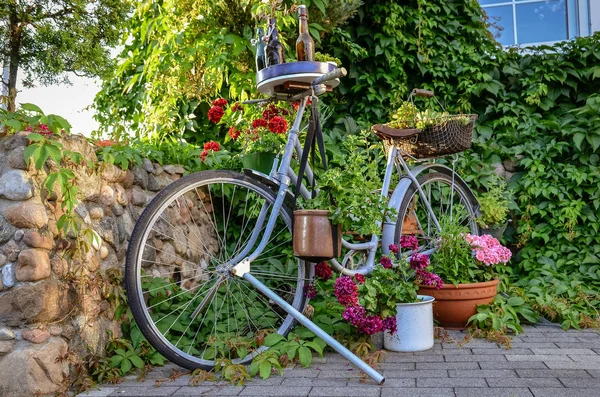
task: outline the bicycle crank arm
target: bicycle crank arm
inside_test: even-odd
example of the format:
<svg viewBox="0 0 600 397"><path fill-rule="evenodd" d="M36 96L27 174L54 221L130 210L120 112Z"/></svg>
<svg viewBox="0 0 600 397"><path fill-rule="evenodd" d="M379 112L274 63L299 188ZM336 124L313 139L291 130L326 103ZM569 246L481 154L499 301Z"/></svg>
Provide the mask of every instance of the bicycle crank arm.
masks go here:
<svg viewBox="0 0 600 397"><path fill-rule="evenodd" d="M212 301L212 299L218 290L221 285L225 282L226 278L225 276L221 276L210 289L207 294L202 301L194 311L191 316L192 323L203 310L204 310L208 303Z"/></svg>
<svg viewBox="0 0 600 397"><path fill-rule="evenodd" d="M250 273L250 262L246 259L235 266L232 270L232 274L245 279L262 293L278 305L299 322L323 340L336 351L355 365L378 384L384 384L385 378L366 363L315 324L292 306L285 301L252 275Z"/></svg>

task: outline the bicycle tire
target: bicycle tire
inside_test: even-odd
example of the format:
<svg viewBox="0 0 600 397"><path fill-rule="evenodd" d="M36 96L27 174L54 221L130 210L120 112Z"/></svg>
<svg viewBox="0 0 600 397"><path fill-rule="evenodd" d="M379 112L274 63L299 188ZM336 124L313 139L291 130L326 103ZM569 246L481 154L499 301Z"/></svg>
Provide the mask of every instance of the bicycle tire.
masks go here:
<svg viewBox="0 0 600 397"><path fill-rule="evenodd" d="M226 343L231 343L232 338L256 338L264 330L277 332L285 336L294 326L296 321L257 291L243 279L233 276L222 282L219 266L224 266L226 255L235 256L248 242L248 238L240 244L242 237L249 233L252 218L258 207L263 205L272 206L277 196L272 189L248 176L230 171L205 171L189 175L174 182L157 194L138 219L131 236L127 254L125 280L128 300L134 318L142 333L153 347L170 361L189 369L212 369L219 358L217 354L218 336L227 335ZM251 266L256 272L255 276L266 284L280 288L278 293L298 310L302 312L307 302L303 289L310 275L306 262L294 259L295 264L286 263L288 273L266 277L260 274L262 269L271 268L273 257L264 265L261 261L273 246L269 245ZM281 226L281 230L274 230L270 240L277 244L288 237L286 228L291 238L292 211L283 206L276 226ZM180 225L171 217L175 209L183 219L186 208L189 218L185 225L190 230L183 234L187 250L174 251L166 248L167 244L182 245L181 232L175 232ZM246 364L268 347L257 345L245 355L239 348L228 356L235 364ZM167 265L158 259L164 260L166 251L179 255L185 262ZM200 226L209 231L211 225L213 229L212 241L220 244L218 251L211 251L207 234L202 235ZM216 324L222 317L221 311L227 301L227 333ZM169 315L178 316L165 332L162 324ZM226 240L235 230L234 225L238 227L239 237L237 242ZM246 188L243 211L233 205L243 202L238 198ZM206 337L204 327L209 327L211 310L213 314L213 328ZM175 307L175 311L164 315L160 311L164 306ZM218 206L223 208L223 221L218 221ZM242 220L242 224L229 223L232 212L235 220ZM247 326L239 318L240 312L246 315ZM177 300L189 297L189 302L178 305ZM162 239L164 245L159 248L154 246ZM203 312L202 323L196 322ZM195 220L205 222L198 227ZM188 341L192 331L195 339ZM190 207L190 197L196 200ZM212 295L210 303L203 301ZM204 286L191 288L196 283ZM227 214L226 201L230 200ZM201 205L205 212L197 211ZM273 329L259 328L268 325ZM193 315L200 307L201 313ZM239 333L232 334L231 327ZM203 343L204 351L198 353ZM283 255L287 255L282 244ZM254 207L247 207L250 201ZM172 236L167 229L173 229ZM210 194L210 206L207 198Z"/></svg>
<svg viewBox="0 0 600 397"><path fill-rule="evenodd" d="M434 236L436 232L431 230L430 223L427 230L423 230L423 210L420 215L415 214L419 211L411 211L410 207L415 205L413 200L417 199L419 195L417 187L414 183L411 183L404 196L398 210L398 217L395 231L394 242L399 243L402 235L415 235L419 241L419 251L423 251L434 248L431 240ZM429 186L436 182L440 182L448 187L453 185L453 191L458 195L451 198L458 197L460 205L464 206L464 211L462 222L465 226L469 228L472 234L478 234L478 227L476 221L476 209L472 203L476 202L475 196L468 187L456 179L453 181L451 175L439 172L433 172L416 177L425 194ZM431 206L439 221L439 210L436 214L436 208L441 209L437 202L432 202ZM418 222L415 228L414 221Z"/></svg>

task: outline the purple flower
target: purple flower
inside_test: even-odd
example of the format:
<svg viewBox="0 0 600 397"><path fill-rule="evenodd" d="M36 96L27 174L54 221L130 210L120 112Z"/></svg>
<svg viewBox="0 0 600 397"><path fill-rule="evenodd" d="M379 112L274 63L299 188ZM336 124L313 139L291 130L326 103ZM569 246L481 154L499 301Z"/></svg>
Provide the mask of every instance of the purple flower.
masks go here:
<svg viewBox="0 0 600 397"><path fill-rule="evenodd" d="M359 305L353 306L347 306L342 315L343 319L347 322L356 327L364 321L366 314L365 308Z"/></svg>
<svg viewBox="0 0 600 397"><path fill-rule="evenodd" d="M410 266L414 269L416 270L420 270L426 268L429 264L429 259L427 255L418 253L413 253L411 256L410 261Z"/></svg>
<svg viewBox="0 0 600 397"><path fill-rule="evenodd" d="M335 280L334 289L334 294L338 300L339 303L344 306L353 306L358 305L358 286L354 282L351 277L347 276L342 276Z"/></svg>
<svg viewBox="0 0 600 397"><path fill-rule="evenodd" d="M394 244L390 244L389 246L389 250L395 254L397 254L399 253L399 249L398 245Z"/></svg>
<svg viewBox="0 0 600 397"><path fill-rule="evenodd" d="M428 286L432 286L437 289L441 289L444 285L443 281L438 275L434 274L422 269L416 270L416 276L418 281L421 285Z"/></svg>
<svg viewBox="0 0 600 397"><path fill-rule="evenodd" d="M314 298L317 294L317 290L314 284L308 284L303 287L303 291L306 297L307 297L310 299Z"/></svg>
<svg viewBox="0 0 600 397"><path fill-rule="evenodd" d="M392 267L392 262L390 258L385 256L380 259L380 263L384 268L388 269Z"/></svg>
<svg viewBox="0 0 600 397"><path fill-rule="evenodd" d="M400 245L402 248L409 249L416 251L418 248L418 241L416 237L414 236L402 235L400 241Z"/></svg>
<svg viewBox="0 0 600 397"><path fill-rule="evenodd" d="M383 321L383 330L385 330L389 331L392 335L396 334L397 330L397 326L396 317L394 316L388 316L390 317L386 317Z"/></svg>
<svg viewBox="0 0 600 397"><path fill-rule="evenodd" d="M358 331L365 334L370 335L383 331L383 320L378 316L372 315L365 318L358 326Z"/></svg>

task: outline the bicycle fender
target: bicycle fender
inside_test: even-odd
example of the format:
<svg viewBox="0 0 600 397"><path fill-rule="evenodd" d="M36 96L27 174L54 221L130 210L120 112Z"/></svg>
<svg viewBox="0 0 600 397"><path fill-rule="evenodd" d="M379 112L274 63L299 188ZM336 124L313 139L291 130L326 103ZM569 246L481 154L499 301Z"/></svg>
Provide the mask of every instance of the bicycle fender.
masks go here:
<svg viewBox="0 0 600 397"><path fill-rule="evenodd" d="M244 169L243 174L255 180L260 183L269 187L277 193L279 190L280 182L277 180L269 176L258 171L248 169ZM294 200L294 196L292 192L287 188L286 193L285 203L290 207L288 208L293 208Z"/></svg>
<svg viewBox="0 0 600 397"><path fill-rule="evenodd" d="M392 208L398 211L404 197L413 182L408 176L402 176L399 182L393 192L388 202L388 208ZM382 248L384 256L389 254L389 245L394 243L396 223L386 219L383 225L382 236ZM418 166L410 170L416 178L426 171L440 172L451 177L453 173L452 169L443 165L435 163L429 163ZM458 174L454 173L455 183L459 184L467 194L469 200L475 209L477 214L479 211L479 204L476 198L464 180Z"/></svg>

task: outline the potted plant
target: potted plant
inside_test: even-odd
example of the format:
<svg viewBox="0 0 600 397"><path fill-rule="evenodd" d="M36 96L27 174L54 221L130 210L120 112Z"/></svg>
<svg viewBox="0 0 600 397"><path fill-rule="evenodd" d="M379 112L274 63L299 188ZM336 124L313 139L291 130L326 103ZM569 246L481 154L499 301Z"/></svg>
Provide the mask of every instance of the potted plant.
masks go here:
<svg viewBox="0 0 600 397"><path fill-rule="evenodd" d="M340 304L344 305L343 319L357 328L358 332L372 335L384 331L384 346L387 350L406 352L429 350L433 345L434 339L432 305L435 299L430 296L419 295L417 282L435 288L441 288L443 284L440 278L426 270L429 263L428 257L413 250L413 254L408 258L400 255L398 246L393 244L389 246L391 252L389 256L383 256L380 261L380 265L375 268L370 277L365 278L359 274L352 279L348 276L341 276L336 280L334 293ZM413 246L417 242L414 237L406 236L401 239L401 246L405 248Z"/></svg>
<svg viewBox="0 0 600 397"><path fill-rule="evenodd" d="M432 295L436 300L436 305L434 309L434 318L444 327L464 330L470 317L475 314L477 305L488 304L492 301L497 293L497 287L498 283L496 266L505 265L511 259L511 251L507 248L502 246L497 239L489 235L475 236L467 233L465 228L444 219L442 223L443 232L437 237L435 253L431 256L431 266L433 270L444 282L444 286L437 290L426 285L421 285L418 293Z"/></svg>
<svg viewBox="0 0 600 397"><path fill-rule="evenodd" d="M477 222L481 229L481 234L488 234L497 239L501 238L507 226L507 217L509 209L508 206L510 201L508 196L509 194L506 189L507 183L505 179L495 174L485 193L478 195L478 199L480 206L481 215L478 217Z"/></svg>
<svg viewBox="0 0 600 397"><path fill-rule="evenodd" d="M276 155L282 151L287 138L286 134L295 116L295 108L291 105L286 104L261 106L242 106L238 103L228 104L227 100L221 98L212 102L212 106L208 112L208 117L211 122L228 126L228 132L225 138L225 143L233 141L241 148L241 161L244 168L253 169L266 174L270 173Z"/></svg>

